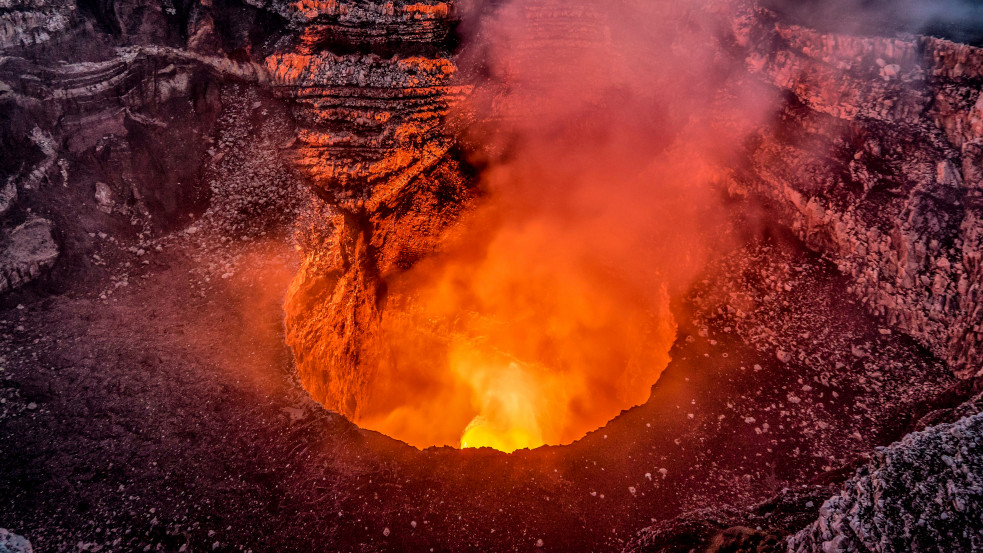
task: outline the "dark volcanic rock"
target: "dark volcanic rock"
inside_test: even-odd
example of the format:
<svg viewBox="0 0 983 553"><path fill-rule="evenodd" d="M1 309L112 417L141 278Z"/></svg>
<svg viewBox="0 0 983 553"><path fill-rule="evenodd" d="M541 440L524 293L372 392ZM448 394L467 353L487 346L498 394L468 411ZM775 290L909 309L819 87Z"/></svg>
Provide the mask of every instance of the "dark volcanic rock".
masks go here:
<svg viewBox="0 0 983 553"><path fill-rule="evenodd" d="M830 484L814 484L784 490L773 498L743 512L731 507L708 509L687 513L673 519L662 521L640 531L624 551L628 553L688 553L692 551L703 553L778 553L786 550L784 537L811 522L816 515L818 507L831 491Z"/></svg>
<svg viewBox="0 0 983 553"><path fill-rule="evenodd" d="M810 485L785 490L777 496L748 510L723 507L691 512L671 520L662 521L640 531L626 552L775 552L791 550L798 552L925 551L950 552L979 550L980 516L975 510L980 503L979 466L983 459L979 446L979 414L983 406L983 378L957 382L952 388L911 409L916 413L927 406L958 402L957 407L941 408L913 421L920 430L887 447L876 448L871 460L850 463L817 479ZM851 478L843 485L834 484L846 476Z"/></svg>

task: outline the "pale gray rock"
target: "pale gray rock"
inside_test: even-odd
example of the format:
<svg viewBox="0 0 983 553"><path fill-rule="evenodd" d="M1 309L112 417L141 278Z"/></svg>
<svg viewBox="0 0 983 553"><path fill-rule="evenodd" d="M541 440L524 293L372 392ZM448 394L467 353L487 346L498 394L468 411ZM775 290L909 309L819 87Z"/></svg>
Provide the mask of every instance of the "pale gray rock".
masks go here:
<svg viewBox="0 0 983 553"><path fill-rule="evenodd" d="M0 527L0 553L33 553L33 549L31 543L25 538Z"/></svg>
<svg viewBox="0 0 983 553"><path fill-rule="evenodd" d="M944 424L910 434L892 446L878 450L869 464L861 468L854 477L845 483L840 493L830 498L821 506L819 519L787 539L790 552L873 552L877 553L926 552L953 553L983 550L983 413L978 413L951 424Z"/></svg>
<svg viewBox="0 0 983 553"><path fill-rule="evenodd" d="M40 218L33 218L9 231L5 230L0 236L0 294L10 291L36 279L52 266L58 257L59 251L52 234L51 222Z"/></svg>

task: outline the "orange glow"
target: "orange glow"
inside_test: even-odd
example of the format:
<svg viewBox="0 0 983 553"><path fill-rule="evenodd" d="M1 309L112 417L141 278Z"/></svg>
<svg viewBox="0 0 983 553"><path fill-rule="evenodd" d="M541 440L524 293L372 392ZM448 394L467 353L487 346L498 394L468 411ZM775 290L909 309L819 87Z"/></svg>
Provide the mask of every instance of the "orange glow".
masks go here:
<svg viewBox="0 0 983 553"><path fill-rule="evenodd" d="M440 162L447 149L437 140L403 140L410 145L360 172L382 182L357 214L343 220L332 250L312 254L288 297L288 327L305 385L316 400L351 417L358 424L418 446L490 447L504 451L574 442L627 409L645 402L665 366L677 331L669 303L687 290L712 255L731 241L720 185L730 176L724 168L769 113L770 95L743 80L743 60L726 60L710 42L723 26L703 2L627 1L602 6L587 0L507 2L475 32L481 43L460 58L481 57L460 75L482 75L466 99L446 103L438 124L451 120L480 168L481 201L450 223L429 224L428 218L454 202L433 190L418 204L409 197L410 181L394 177L418 158ZM438 64L420 66L450 91L452 71ZM341 189L347 181L332 168L328 182ZM320 157L312 154L303 169L316 175ZM573 21L572 35L553 31ZM302 70L288 67L284 80Z"/></svg>
<svg viewBox="0 0 983 553"><path fill-rule="evenodd" d="M546 394L535 377L514 361L503 367L485 365L482 359L459 359L456 366L460 374L467 379L478 401L478 413L465 429L461 439L461 448L488 447L508 452L523 448L534 448L545 444L539 421L542 415L540 401ZM464 352L465 356L474 355L474 352Z"/></svg>
<svg viewBox="0 0 983 553"><path fill-rule="evenodd" d="M599 207L588 173L585 181L568 174L572 201L554 201L546 211L538 201L524 206L499 197L466 219L448 240L448 250L391 279L377 343L385 344L356 423L420 446L492 447L506 452L548 444L567 444L606 424L622 410L644 403L667 362L675 334L667 284L676 282L702 263L703 247L667 233L666 224L687 226L669 213L681 208L668 199L661 208L639 210L639 220L619 200L615 212ZM512 198L526 168L516 167L488 177L491 188L505 187ZM705 179L693 159L684 158L688 175ZM630 200L645 181L621 182ZM657 243L659 235L670 236L679 243ZM662 214L650 224L642 222L654 214Z"/></svg>

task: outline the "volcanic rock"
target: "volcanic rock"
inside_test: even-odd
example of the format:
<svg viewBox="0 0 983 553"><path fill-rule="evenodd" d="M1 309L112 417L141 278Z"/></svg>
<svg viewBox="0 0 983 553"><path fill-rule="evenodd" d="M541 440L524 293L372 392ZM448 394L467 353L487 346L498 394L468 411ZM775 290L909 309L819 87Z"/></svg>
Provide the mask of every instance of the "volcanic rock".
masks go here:
<svg viewBox="0 0 983 553"><path fill-rule="evenodd" d="M19 287L35 279L54 264L59 254L58 248L52 236L52 229L50 221L38 218L33 218L10 230L4 230L0 236L0 294Z"/></svg>
<svg viewBox="0 0 983 553"><path fill-rule="evenodd" d="M840 493L827 500L820 509L819 518L809 526L788 538L789 551L800 553L816 551L860 552L945 551L950 552L979 551L983 543L983 413L978 413L951 424L944 424L911 434L892 446L876 451L872 460L844 485Z"/></svg>
<svg viewBox="0 0 983 553"><path fill-rule="evenodd" d="M31 543L25 538L0 527L0 553L33 553L33 549Z"/></svg>

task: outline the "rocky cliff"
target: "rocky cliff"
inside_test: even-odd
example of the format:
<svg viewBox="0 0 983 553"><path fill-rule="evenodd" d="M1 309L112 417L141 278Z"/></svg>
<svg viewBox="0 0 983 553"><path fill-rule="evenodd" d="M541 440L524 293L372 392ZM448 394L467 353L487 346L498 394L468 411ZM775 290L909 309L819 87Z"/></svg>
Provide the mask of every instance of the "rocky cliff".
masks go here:
<svg viewBox="0 0 983 553"><path fill-rule="evenodd" d="M237 44L258 38L254 24L259 10L247 6L238 8L233 20L216 31L211 13L234 8L210 3L189 5L125 3L83 4L35 1L6 3L0 11L0 109L4 122L0 135L4 155L0 160L0 213L3 230L3 281L0 291L26 284L54 265L61 283L70 274L74 279L89 273L94 235L101 234L142 242L152 233L175 227L206 206L210 190L202 177L214 143L214 125L221 112L220 88L233 83L261 84L269 80L264 67L239 51ZM49 231L30 234L38 239L26 247L24 225L37 230L44 224ZM24 247L38 251L37 259L23 260ZM63 259L54 263L60 249Z"/></svg>
<svg viewBox="0 0 983 553"><path fill-rule="evenodd" d="M293 18L303 22L296 48L265 59L275 95L291 104L297 125L297 140L291 147L291 155L301 175L323 201L302 218L300 240L306 259L288 294L285 304L288 343L294 350L300 377L314 399L357 420L374 365L385 355L387 345L374 340L386 294L385 277L408 267L434 250L444 228L458 218L474 194L472 174L445 123L449 112L471 89L455 82L456 67L452 55L454 26L458 23L452 6L444 2L356 4L315 3L294 6Z"/></svg>
<svg viewBox="0 0 983 553"><path fill-rule="evenodd" d="M980 308L980 198L983 125L982 50L930 37L899 39L858 37L828 34L780 23L770 13L758 11L741 21L734 34L745 47L749 72L778 88L786 97L773 128L765 129L749 147L747 164L736 179L753 193L768 199L807 245L827 255L855 280L854 292L864 299L871 312L884 316L892 326L912 335L958 370L974 374L980 365Z"/></svg>
<svg viewBox="0 0 983 553"><path fill-rule="evenodd" d="M783 22L773 13L753 8L734 20L733 36L750 74L775 88L782 96L773 124L764 126L748 140L744 165L735 169L731 190L759 200L808 246L833 261L852 282L851 289L869 310L894 328L914 337L965 377L980 371L980 244L981 108L981 49L932 37L881 38L825 33ZM827 482L789 492L749 510L711 510L660 523L641 532L629 551L973 551L979 549L979 514L973 510L979 502L979 396L954 409L938 410L925 418L926 423L949 422L911 434L887 448L880 448L831 499ZM818 518L804 523L818 507Z"/></svg>

